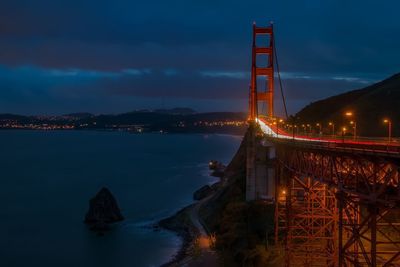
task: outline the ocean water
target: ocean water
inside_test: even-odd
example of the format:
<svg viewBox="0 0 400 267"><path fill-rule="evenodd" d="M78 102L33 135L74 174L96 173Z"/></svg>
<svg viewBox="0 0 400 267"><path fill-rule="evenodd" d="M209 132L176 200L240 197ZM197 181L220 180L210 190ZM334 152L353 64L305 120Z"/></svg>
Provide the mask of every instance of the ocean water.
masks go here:
<svg viewBox="0 0 400 267"><path fill-rule="evenodd" d="M216 159L228 163L238 147L242 138L228 135L201 135L195 134L179 135L143 134L137 135L123 132L69 131L0 131L0 266L10 267L17 266L37 266L44 267L67 266L126 267L157 266L167 261L175 254L181 243L180 239L173 233L166 231L153 231L148 225L172 214L180 208L192 202L192 192L204 184L212 183L216 180L208 175L207 164L210 159ZM88 208L88 201L103 186L107 186L115 196L126 220L116 225L104 236L98 236L90 231L82 221Z"/></svg>

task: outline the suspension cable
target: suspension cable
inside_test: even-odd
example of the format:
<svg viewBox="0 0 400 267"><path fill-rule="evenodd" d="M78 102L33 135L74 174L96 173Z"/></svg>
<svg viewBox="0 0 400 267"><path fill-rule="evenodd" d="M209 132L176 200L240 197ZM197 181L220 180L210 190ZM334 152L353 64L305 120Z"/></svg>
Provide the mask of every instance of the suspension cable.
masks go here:
<svg viewBox="0 0 400 267"><path fill-rule="evenodd" d="M276 51L275 38L273 38L273 46L275 58L277 71L278 75L279 84L280 88L281 96L283 102L286 118L287 120L288 118L288 114L287 110L286 101L283 90L282 82L280 74L280 70L279 66L277 53Z"/></svg>

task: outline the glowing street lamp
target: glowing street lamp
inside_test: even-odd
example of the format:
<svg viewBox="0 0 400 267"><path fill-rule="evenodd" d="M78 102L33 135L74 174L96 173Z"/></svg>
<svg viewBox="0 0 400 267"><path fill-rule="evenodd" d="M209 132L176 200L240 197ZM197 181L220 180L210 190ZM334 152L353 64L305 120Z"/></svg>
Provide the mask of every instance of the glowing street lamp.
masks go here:
<svg viewBox="0 0 400 267"><path fill-rule="evenodd" d="M386 120L385 118L383 122L388 124L388 140L389 144L391 142L392 130L392 124L391 120L387 119Z"/></svg>
<svg viewBox="0 0 400 267"><path fill-rule="evenodd" d="M321 136L322 132L322 124L318 123L316 123L316 126L319 127L319 133Z"/></svg>
<svg viewBox="0 0 400 267"><path fill-rule="evenodd" d="M284 188L282 188L279 190L279 194L278 198L282 201L284 201L288 193L289 192L285 189L287 188L282 187Z"/></svg>
<svg viewBox="0 0 400 267"><path fill-rule="evenodd" d="M349 117L353 116L353 112L349 111L347 111L346 113L345 111L345 116Z"/></svg>
<svg viewBox="0 0 400 267"><path fill-rule="evenodd" d="M309 129L309 133L311 136L312 132L312 126L309 124L307 124L307 126Z"/></svg>
<svg viewBox="0 0 400 267"><path fill-rule="evenodd" d="M278 128L278 124L275 120L273 123L273 125L276 125L276 137L278 137L278 133L279 129Z"/></svg>
<svg viewBox="0 0 400 267"><path fill-rule="evenodd" d="M353 137L354 135L354 140L356 139L356 135L357 125L355 121L353 120L349 122L351 123L349 124L353 125L354 130ZM345 116L348 117L353 117L354 113L351 111L347 111L346 113L345 111Z"/></svg>
<svg viewBox="0 0 400 267"><path fill-rule="evenodd" d="M344 143L344 140L347 128L346 127L342 127L342 140Z"/></svg>
<svg viewBox="0 0 400 267"><path fill-rule="evenodd" d="M280 119L276 121L276 125L277 135L279 134L279 123L283 123L284 122L283 119Z"/></svg>
<svg viewBox="0 0 400 267"><path fill-rule="evenodd" d="M329 126L333 127L332 128L332 136L335 136L335 124L333 122L329 122Z"/></svg>
<svg viewBox="0 0 400 267"><path fill-rule="evenodd" d="M354 131L354 135L353 133L354 137L354 141L356 139L356 135L357 131L356 133L357 129L356 131L357 127L357 123L354 121L350 121L350 124L353 125Z"/></svg>

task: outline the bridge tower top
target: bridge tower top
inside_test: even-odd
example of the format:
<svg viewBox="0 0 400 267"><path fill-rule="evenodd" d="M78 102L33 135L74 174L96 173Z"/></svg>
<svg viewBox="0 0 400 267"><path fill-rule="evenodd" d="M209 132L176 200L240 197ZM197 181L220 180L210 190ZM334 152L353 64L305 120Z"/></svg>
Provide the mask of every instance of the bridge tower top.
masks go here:
<svg viewBox="0 0 400 267"><path fill-rule="evenodd" d="M260 102L266 104L267 108L266 112L268 117L273 117L274 113L274 45L273 26L272 22L268 27L258 27L254 22L253 27L252 59L251 76L249 112L249 120L255 120L258 116L258 103ZM258 36L267 36L269 40L267 40L262 43L257 42ZM257 64L259 61L265 61L261 65ZM257 83L261 81L261 85Z"/></svg>

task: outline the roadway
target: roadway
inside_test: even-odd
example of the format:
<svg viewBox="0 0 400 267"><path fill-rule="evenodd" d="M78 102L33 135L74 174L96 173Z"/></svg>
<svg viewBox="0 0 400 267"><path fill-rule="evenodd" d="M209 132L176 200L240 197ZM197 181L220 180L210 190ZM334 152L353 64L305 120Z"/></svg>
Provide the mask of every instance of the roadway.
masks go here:
<svg viewBox="0 0 400 267"><path fill-rule="evenodd" d="M387 156L400 158L400 142L396 139L390 141L379 138L367 138L357 137L356 139L353 137L336 136L310 135L300 135L293 133L289 133L285 130L275 125L272 125L260 118L255 120L259 125L263 133L276 142L285 143L290 143L299 146L304 146L324 149L345 151L353 153L360 152L364 154L379 154Z"/></svg>

